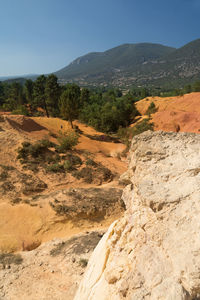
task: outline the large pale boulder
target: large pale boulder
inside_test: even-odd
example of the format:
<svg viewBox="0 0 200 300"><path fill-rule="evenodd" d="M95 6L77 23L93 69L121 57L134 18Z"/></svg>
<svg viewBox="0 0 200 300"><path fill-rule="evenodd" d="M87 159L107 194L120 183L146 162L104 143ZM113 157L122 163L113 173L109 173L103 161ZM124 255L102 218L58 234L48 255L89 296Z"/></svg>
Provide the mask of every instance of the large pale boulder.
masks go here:
<svg viewBox="0 0 200 300"><path fill-rule="evenodd" d="M195 134L154 132L146 132L134 138L131 149L130 158L130 168L133 172L130 179L132 183L124 189L123 198L127 209L123 218L114 222L96 247L90 260L83 280L78 290L74 300L114 300L127 299L132 300L149 299L184 300L200 299L200 135Z"/></svg>

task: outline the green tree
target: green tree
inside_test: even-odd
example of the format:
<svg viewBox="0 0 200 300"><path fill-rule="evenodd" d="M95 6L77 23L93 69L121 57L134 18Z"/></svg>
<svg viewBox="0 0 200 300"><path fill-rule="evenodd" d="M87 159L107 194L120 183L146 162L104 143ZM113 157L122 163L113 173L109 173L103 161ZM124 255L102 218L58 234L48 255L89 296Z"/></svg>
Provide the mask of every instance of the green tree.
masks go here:
<svg viewBox="0 0 200 300"><path fill-rule="evenodd" d="M191 93L192 91L192 86L189 84L184 87L184 92L187 93Z"/></svg>
<svg viewBox="0 0 200 300"><path fill-rule="evenodd" d="M53 74L51 74L46 78L45 91L45 95L46 103L48 110L51 114L51 115L56 116L59 114L58 103L60 95L60 88L59 86L57 77Z"/></svg>
<svg viewBox="0 0 200 300"><path fill-rule="evenodd" d="M0 83L0 106L3 105L3 104L5 101L4 84L1 82Z"/></svg>
<svg viewBox="0 0 200 300"><path fill-rule="evenodd" d="M73 127L73 120L74 120L78 117L79 113L80 105L80 89L78 85L74 84L67 84L66 87L65 91L62 93L60 98L59 105L61 114L64 118L70 122L72 129Z"/></svg>
<svg viewBox="0 0 200 300"><path fill-rule="evenodd" d="M34 83L33 93L34 101L33 99L35 107L40 107L44 109L46 113L47 117L49 117L49 114L47 106L45 97L45 93L46 77L43 75L42 75L38 77Z"/></svg>
<svg viewBox="0 0 200 300"><path fill-rule="evenodd" d="M200 81L196 81L193 86L193 91L196 92L200 92Z"/></svg>
<svg viewBox="0 0 200 300"><path fill-rule="evenodd" d="M26 80L24 87L25 95L26 99L29 104L32 104L33 102L33 90L34 84L32 80L31 79L27 79L29 80Z"/></svg>
<svg viewBox="0 0 200 300"><path fill-rule="evenodd" d="M21 84L17 82L12 82L7 89L6 97L5 98L4 109L11 111L15 110L17 107L23 105L25 101L23 93L23 89Z"/></svg>
<svg viewBox="0 0 200 300"><path fill-rule="evenodd" d="M146 114L150 117L151 114L154 114L157 110L157 109L154 102L152 101L149 106L145 114Z"/></svg>
<svg viewBox="0 0 200 300"><path fill-rule="evenodd" d="M90 97L90 93L89 89L85 88L82 88L81 93L80 99L81 105L83 105L89 102Z"/></svg>

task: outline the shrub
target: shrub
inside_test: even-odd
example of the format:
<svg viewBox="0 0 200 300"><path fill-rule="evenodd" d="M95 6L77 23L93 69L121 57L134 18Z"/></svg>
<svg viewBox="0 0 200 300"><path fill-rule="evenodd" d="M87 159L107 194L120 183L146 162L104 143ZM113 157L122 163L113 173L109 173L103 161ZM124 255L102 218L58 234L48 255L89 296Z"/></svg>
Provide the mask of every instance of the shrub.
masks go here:
<svg viewBox="0 0 200 300"><path fill-rule="evenodd" d="M8 171L16 170L15 169L15 167L8 165L4 165L0 164L0 166L3 170Z"/></svg>
<svg viewBox="0 0 200 300"><path fill-rule="evenodd" d="M146 112L147 115L149 116L157 111L157 109L154 103L155 102L151 102Z"/></svg>
<svg viewBox="0 0 200 300"><path fill-rule="evenodd" d="M15 115L22 115L29 116L30 114L27 108L23 105L19 105L15 110L12 110L12 114Z"/></svg>
<svg viewBox="0 0 200 300"><path fill-rule="evenodd" d="M15 187L11 182L5 181L1 186L1 188L5 191L3 192L8 192L14 190L15 188Z"/></svg>
<svg viewBox="0 0 200 300"><path fill-rule="evenodd" d="M46 167L46 169L47 172L52 172L56 173L60 172L64 172L64 168L63 165L59 164L53 164Z"/></svg>
<svg viewBox="0 0 200 300"><path fill-rule="evenodd" d="M2 181L8 178L8 172L6 171L2 171L4 172L0 173L0 181Z"/></svg>
<svg viewBox="0 0 200 300"><path fill-rule="evenodd" d="M12 198L11 202L14 206L14 204L19 204L22 200L22 199L18 197L13 199Z"/></svg>
<svg viewBox="0 0 200 300"><path fill-rule="evenodd" d="M70 153L69 153L64 157L71 162L73 166L78 166L82 165L82 161L80 157L76 155L74 155Z"/></svg>
<svg viewBox="0 0 200 300"><path fill-rule="evenodd" d="M133 137L145 131L149 130L153 130L154 128L154 124L149 122L150 121L149 117L148 119L144 119L140 122L135 125L134 127L130 128L119 128L118 133L119 138L121 139L126 146L126 149L123 151L122 156L126 156L126 154L128 151L130 147L131 142L130 141Z"/></svg>
<svg viewBox="0 0 200 300"><path fill-rule="evenodd" d="M89 158L88 158L85 163L88 167L88 164L90 166L97 167L98 165L95 161Z"/></svg>
<svg viewBox="0 0 200 300"><path fill-rule="evenodd" d="M97 174L101 174L102 176L102 180L105 181L111 180L113 179L113 175L111 171L107 168L103 166L99 166L101 167L98 167L96 171L97 171Z"/></svg>
<svg viewBox="0 0 200 300"><path fill-rule="evenodd" d="M78 144L78 139L79 137L77 133L73 131L69 131L71 132L60 133L60 135L57 139L60 145L56 147L57 151L63 153L67 151L72 149L72 148Z"/></svg>
<svg viewBox="0 0 200 300"><path fill-rule="evenodd" d="M136 127L131 128L131 133L132 137L148 130L153 130L154 126L154 124L149 122L150 121L149 118L148 119L144 119L135 126Z"/></svg>
<svg viewBox="0 0 200 300"><path fill-rule="evenodd" d="M54 147L55 145L55 144L46 139L44 139L39 141L34 144L32 144L28 142L23 142L21 148L18 148L18 154L17 158L20 159L27 159L29 155L33 157L34 158L36 158L40 156L43 156L46 151L48 151L49 146L50 147Z"/></svg>
<svg viewBox="0 0 200 300"><path fill-rule="evenodd" d="M7 265L14 264L18 265L22 263L23 259L22 259L21 255L17 254L7 253L0 253L0 264L5 265L3 266Z"/></svg>
<svg viewBox="0 0 200 300"><path fill-rule="evenodd" d="M82 179L87 183L92 183L93 179L93 169L89 167L85 167L79 171L73 172L73 176L77 178L78 179L84 178Z"/></svg>
<svg viewBox="0 0 200 300"><path fill-rule="evenodd" d="M84 268L86 267L88 263L88 259L81 258L79 262L79 265Z"/></svg>
<svg viewBox="0 0 200 300"><path fill-rule="evenodd" d="M64 162L64 166L63 164L65 170L67 171L71 171L75 169L76 169L77 166L81 166L82 165L82 161L80 157L76 155L74 155L70 153L69 153L64 157L68 159Z"/></svg>
<svg viewBox="0 0 200 300"><path fill-rule="evenodd" d="M72 171L73 169L73 165L71 161L67 160L66 160L63 165L64 169L68 172L68 171Z"/></svg>

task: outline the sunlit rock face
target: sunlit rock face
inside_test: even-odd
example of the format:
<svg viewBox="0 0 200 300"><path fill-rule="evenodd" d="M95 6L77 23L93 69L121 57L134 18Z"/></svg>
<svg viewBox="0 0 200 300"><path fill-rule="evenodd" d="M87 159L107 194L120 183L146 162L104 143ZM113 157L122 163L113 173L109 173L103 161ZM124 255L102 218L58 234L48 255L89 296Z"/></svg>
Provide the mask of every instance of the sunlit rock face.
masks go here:
<svg viewBox="0 0 200 300"><path fill-rule="evenodd" d="M112 224L93 252L83 279L74 300L113 300L126 299L131 300L150 299L154 300L161 299L179 300L188 299L200 299L200 135L184 133L146 132L134 138L131 148L129 170L131 184L125 188L122 196L127 209L123 217Z"/></svg>

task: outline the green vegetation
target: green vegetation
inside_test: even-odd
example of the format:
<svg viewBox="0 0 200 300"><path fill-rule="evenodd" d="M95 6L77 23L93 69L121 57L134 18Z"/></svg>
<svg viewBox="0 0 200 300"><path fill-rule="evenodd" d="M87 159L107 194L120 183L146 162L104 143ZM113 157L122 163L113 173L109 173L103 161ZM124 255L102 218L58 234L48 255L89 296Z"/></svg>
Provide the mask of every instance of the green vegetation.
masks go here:
<svg viewBox="0 0 200 300"><path fill-rule="evenodd" d="M6 180L8 177L8 172L6 171L2 171L0 174L0 181Z"/></svg>
<svg viewBox="0 0 200 300"><path fill-rule="evenodd" d="M61 153L65 153L66 151L70 150L79 143L78 142L79 137L77 133L73 131L69 131L71 132L63 132L65 133L60 132L60 134L58 138L57 139L59 143L59 146L56 147L57 151Z"/></svg>
<svg viewBox="0 0 200 300"><path fill-rule="evenodd" d="M75 177L82 180L87 183L98 182L99 184L112 180L113 176L112 172L101 164L96 162L90 158L88 152L83 161L80 156L80 152L72 149L72 143L73 147L77 142L77 134L75 133L72 135L73 139L69 138L66 143L67 135L61 136L58 140L60 141L60 145L57 145L45 139L32 144L28 142L23 142L21 147L17 150L18 154L17 158L19 159L22 164L24 169L32 170L34 173L40 169L47 173L71 173ZM41 190L46 188L43 182L32 182L31 178L24 178L24 182L26 182L25 188L23 191L24 194L28 194L32 191ZM3 169L0 175L0 181L7 180L8 176L7 171ZM0 187L11 190L15 187L7 181Z"/></svg>
<svg viewBox="0 0 200 300"><path fill-rule="evenodd" d="M23 261L23 260L20 254L4 253L0 253L0 264L1 264L5 267L7 265L14 264L18 265L22 263Z"/></svg>
<svg viewBox="0 0 200 300"><path fill-rule="evenodd" d="M85 268L86 267L88 263L88 259L82 258L79 260L79 265L83 268Z"/></svg>
<svg viewBox="0 0 200 300"><path fill-rule="evenodd" d="M61 115L63 116L63 118L69 121L70 121L71 126L73 129L73 120L77 118L78 118L80 106L80 88L78 85L72 84L67 84L65 88L65 89L61 95L59 103Z"/></svg>
<svg viewBox="0 0 200 300"><path fill-rule="evenodd" d="M75 171L72 173L74 177L75 177L78 179L83 179L83 181L87 183L98 182L98 183L107 182L112 180L114 176L110 170L99 163L93 162L95 161L90 161L90 164L88 164L88 159L86 162L86 166L79 170Z"/></svg>
<svg viewBox="0 0 200 300"><path fill-rule="evenodd" d="M142 121L137 124L137 125L132 128L131 129L131 136L133 137L145 131L149 130L153 130L154 125L152 124L154 123L150 122L150 119L143 119Z"/></svg>
<svg viewBox="0 0 200 300"><path fill-rule="evenodd" d="M127 148L125 151L126 152L127 152L130 146L130 142L133 137L144 132L148 130L153 130L154 126L155 125L151 122L150 118L146 118L136 124L134 127L128 128L119 128L118 133L117 133L121 140L125 143Z"/></svg>
<svg viewBox="0 0 200 300"><path fill-rule="evenodd" d="M168 90L177 88L182 89L184 85L189 84L199 79L200 74L199 70L200 64L200 39L198 39L178 49L172 48L157 44L144 43L136 44L125 44L106 51L102 53L90 53L77 59L71 64L55 73L60 79L77 83L81 81L82 86L88 87L107 86L111 87L112 86L123 88L126 90L131 88L133 85L149 87L159 87L168 89Z"/></svg>
<svg viewBox="0 0 200 300"><path fill-rule="evenodd" d="M57 173L64 172L64 166L60 164L56 163L57 164L52 164L46 167L46 171L48 172L52 172Z"/></svg>
<svg viewBox="0 0 200 300"><path fill-rule="evenodd" d="M127 75L131 74L133 76L141 69L141 65L144 61L149 62L147 61L157 60L162 57L169 54L175 50L174 48L164 46L156 44L144 43L140 44L125 44L108 50L102 53L89 53L82 57L77 59L77 64L76 61L68 66L55 73L59 77L68 80L74 80L76 83L80 77L85 78L84 82L92 85L93 84L99 85L99 83L109 83L115 75L115 69L125 69L125 75L127 79ZM119 78L119 72L118 75Z"/></svg>
<svg viewBox="0 0 200 300"><path fill-rule="evenodd" d="M150 115L156 112L157 110L156 106L155 106L154 102L151 102L146 112L146 113L150 118Z"/></svg>
<svg viewBox="0 0 200 300"><path fill-rule="evenodd" d="M133 121L135 117L138 113L133 102L133 100L129 95L121 97L117 97L115 90L110 90L102 94L102 93L95 92L91 93L88 103L84 103L80 113L80 117L79 117L82 122L86 123L91 126L98 130L105 132L116 132L120 126L127 126Z"/></svg>
<svg viewBox="0 0 200 300"><path fill-rule="evenodd" d="M72 128L74 127L73 122L76 119L89 125L100 131L107 133L116 133L122 127L126 128L132 123L134 123L135 118L138 114L135 105L136 102L145 97L152 96L162 96L160 97L182 95L185 93L200 91L200 81L197 81L192 84L187 83L184 87L174 89L165 87L163 88L152 86L148 88L144 86L141 87L133 86L123 95L122 91L118 88L103 87L90 89L86 88L81 88L75 84L67 84L64 86L59 86L57 77L52 74L47 77L43 75L39 76L34 82L29 79L25 81L24 85L14 81L9 82L0 82L0 109L10 111L14 114L19 114L31 116L39 116L43 115L63 118L71 123ZM61 132L60 141L60 146L57 151L67 151L76 145L77 136L71 136L71 140L68 146L69 135L65 138ZM157 110L153 101L146 112L149 116ZM90 138L98 139L104 141L108 141L108 136L103 135L101 136L90 136ZM79 130L75 128L76 133L79 133ZM3 118L0 119L3 123Z"/></svg>
<svg viewBox="0 0 200 300"><path fill-rule="evenodd" d="M82 163L81 159L77 156L70 153L68 153L64 156L60 154L72 149L72 147L78 143L78 137L76 133L71 132L68 134L64 134L57 138L59 139L60 145L55 144L46 139L41 140L33 144L29 142L23 142L21 147L17 150L19 155L17 157L24 166L25 170L26 169L32 170L33 172L38 171L39 167L44 168L47 172L62 173L66 171L73 170L76 166L80 166ZM4 170L1 174L0 178L6 176L5 172Z"/></svg>

